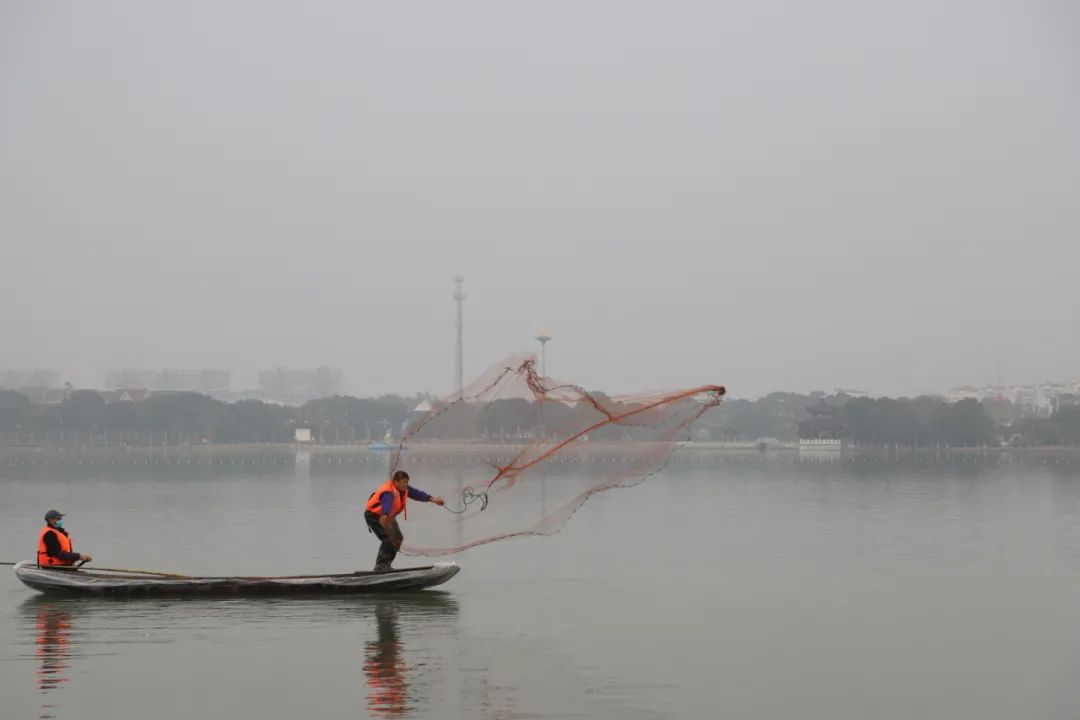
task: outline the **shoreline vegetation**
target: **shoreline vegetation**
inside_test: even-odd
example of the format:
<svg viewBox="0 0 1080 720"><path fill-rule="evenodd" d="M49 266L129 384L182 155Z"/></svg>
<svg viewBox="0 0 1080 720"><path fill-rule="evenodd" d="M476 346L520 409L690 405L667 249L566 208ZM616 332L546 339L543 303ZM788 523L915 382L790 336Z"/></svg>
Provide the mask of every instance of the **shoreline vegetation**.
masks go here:
<svg viewBox="0 0 1080 720"><path fill-rule="evenodd" d="M292 407L251 400L225 402L195 393L163 393L112 403L95 390L73 390L55 404L36 404L18 392L0 390L0 457L31 451L108 449L121 454L140 448L181 452L228 452L241 448L295 448L300 437L307 448L350 448L349 452L365 451L376 444L395 445L409 426L441 403L426 396L387 396L371 399L335 396ZM951 403L939 397L871 398L843 395L774 393L757 400L727 400L701 417L682 439L697 450L795 450L800 440L841 440L853 453L882 448L927 451L966 448L1044 449L1048 452L1063 452L1062 448L1080 448L1080 405L1063 407L1049 417L1032 417L1008 402L966 399ZM445 450L477 452L485 444L504 452L541 434L558 436L560 427L584 427L603 417L586 405L536 404L514 397L488 404L424 443ZM575 442L572 452L628 452L641 442L625 429L611 424L591 432L587 442ZM619 401L597 392L593 396L606 407L619 410ZM585 423L580 413L593 413Z"/></svg>
<svg viewBox="0 0 1080 720"><path fill-rule="evenodd" d="M253 444L243 443L138 447L14 446L0 447L0 467L33 467L53 465L204 464L290 464L304 462L386 464L392 452L362 444L319 444L282 442ZM810 460L866 458L873 459L944 461L954 458L977 457L991 458L1058 457L1080 462L1080 446L1004 447L943 447L851 446L832 452L800 448L796 442L762 446L748 443L702 441L680 443L672 455L673 459L693 461L715 456L747 456L767 458L797 457ZM405 455L418 463L482 463L509 459L527 446L521 443L425 443L405 447ZM648 444L628 442L589 442L569 446L558 454L557 461L589 463L628 460L639 454L651 454Z"/></svg>

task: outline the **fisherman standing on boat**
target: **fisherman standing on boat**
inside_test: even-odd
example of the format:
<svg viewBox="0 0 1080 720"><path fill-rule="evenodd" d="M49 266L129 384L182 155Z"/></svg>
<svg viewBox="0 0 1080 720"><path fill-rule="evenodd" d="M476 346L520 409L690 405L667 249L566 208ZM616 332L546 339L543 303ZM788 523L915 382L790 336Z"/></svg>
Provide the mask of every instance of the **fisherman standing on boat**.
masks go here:
<svg viewBox="0 0 1080 720"><path fill-rule="evenodd" d="M93 558L88 554L82 554L74 552L71 540L63 525L63 514L54 509L47 511L45 518L46 524L39 533L37 560L39 567L56 566L71 566L78 562L90 562Z"/></svg>
<svg viewBox="0 0 1080 720"><path fill-rule="evenodd" d="M407 520L407 500L411 499L420 502L433 502L438 505L444 505L444 499L409 486L409 473L398 469L388 481L369 497L364 514L369 530L381 541L374 569L377 573L392 570L391 565L403 541L403 536L396 520L397 515L404 513Z"/></svg>

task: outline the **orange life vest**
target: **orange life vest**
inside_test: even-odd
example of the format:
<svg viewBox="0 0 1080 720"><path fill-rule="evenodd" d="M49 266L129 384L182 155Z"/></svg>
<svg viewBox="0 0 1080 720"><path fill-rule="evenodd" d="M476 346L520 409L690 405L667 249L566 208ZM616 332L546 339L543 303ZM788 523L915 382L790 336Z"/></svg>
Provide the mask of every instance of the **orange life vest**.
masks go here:
<svg viewBox="0 0 1080 720"><path fill-rule="evenodd" d="M392 492L393 502L390 514L390 518L394 518L401 513L405 513L404 517L407 519L407 508L406 504L408 491L401 493L394 485L392 480L388 480L374 493L370 496L366 506L366 511L382 516L382 510L381 497L384 492Z"/></svg>
<svg viewBox="0 0 1080 720"><path fill-rule="evenodd" d="M48 555L46 545L44 539L47 532L54 532L59 541L61 552L72 552L72 543L70 538L63 532L59 529L46 525L40 532L39 537L37 559L39 566L66 566L75 564L71 561L66 561Z"/></svg>

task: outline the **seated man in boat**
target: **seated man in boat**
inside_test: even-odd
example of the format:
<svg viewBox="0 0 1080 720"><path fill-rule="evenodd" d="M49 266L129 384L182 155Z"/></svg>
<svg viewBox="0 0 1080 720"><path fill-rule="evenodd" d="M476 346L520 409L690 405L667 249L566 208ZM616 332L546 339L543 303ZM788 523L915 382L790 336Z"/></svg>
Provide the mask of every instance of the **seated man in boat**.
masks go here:
<svg viewBox="0 0 1080 720"><path fill-rule="evenodd" d="M82 554L74 552L71 540L63 525L63 514L54 509L46 512L45 519L46 524L41 530L39 536L37 559L38 565L42 567L51 566L71 566L80 561L87 562L93 560L89 554Z"/></svg>
<svg viewBox="0 0 1080 720"><path fill-rule="evenodd" d="M396 519L397 515L404 513L407 520L406 503L410 499L420 502L433 502L438 505L444 505L444 500L440 497L434 497L425 492L409 486L409 473L399 469L388 481L369 497L364 514L369 530L381 541L374 570L378 572L388 571L403 541L403 537Z"/></svg>

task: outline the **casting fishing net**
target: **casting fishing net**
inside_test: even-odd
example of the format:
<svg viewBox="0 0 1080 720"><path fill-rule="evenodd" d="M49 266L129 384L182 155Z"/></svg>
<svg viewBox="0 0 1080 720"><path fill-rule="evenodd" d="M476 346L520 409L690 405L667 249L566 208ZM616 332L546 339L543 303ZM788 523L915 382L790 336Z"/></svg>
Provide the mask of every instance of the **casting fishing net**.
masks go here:
<svg viewBox="0 0 1080 720"><path fill-rule="evenodd" d="M389 471L407 470L412 486L445 498L447 513L433 506L410 506L413 521L403 524L405 554L433 556L450 554L485 543L519 536L555 534L592 495L609 489L634 485L660 470L681 441L688 440L692 422L720 403L726 389L710 385L672 392L614 397L543 377L536 372L534 355L522 354L501 362L453 396L421 405L412 413L390 458Z"/></svg>

